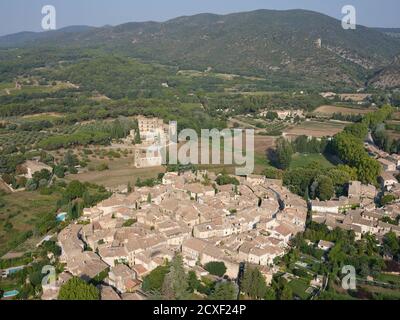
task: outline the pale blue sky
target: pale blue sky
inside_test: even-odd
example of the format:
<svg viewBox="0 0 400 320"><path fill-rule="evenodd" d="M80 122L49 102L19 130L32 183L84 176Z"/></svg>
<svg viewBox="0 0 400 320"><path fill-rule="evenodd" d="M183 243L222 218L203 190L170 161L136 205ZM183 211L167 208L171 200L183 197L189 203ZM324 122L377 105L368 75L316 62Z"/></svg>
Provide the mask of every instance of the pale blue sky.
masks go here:
<svg viewBox="0 0 400 320"><path fill-rule="evenodd" d="M248 11L258 9L275 9L280 10L301 8L321 12L337 18L341 18L341 8L345 5L351 4L357 8L357 23L368 26L391 27L400 27L400 0L394 0L268 0L0 0L0 35L8 34L23 31L41 31L41 8L45 5L54 5L57 10L57 28L73 25L83 25L100 26L108 24L113 25L134 21L145 21L149 20L164 21L177 16L208 12L221 14L242 11Z"/></svg>

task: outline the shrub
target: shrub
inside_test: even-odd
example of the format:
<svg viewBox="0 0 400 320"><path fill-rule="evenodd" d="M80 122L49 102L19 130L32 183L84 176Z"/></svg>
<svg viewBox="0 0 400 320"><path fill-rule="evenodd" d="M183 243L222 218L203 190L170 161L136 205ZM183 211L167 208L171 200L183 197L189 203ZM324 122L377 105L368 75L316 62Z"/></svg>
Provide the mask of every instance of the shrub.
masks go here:
<svg viewBox="0 0 400 320"><path fill-rule="evenodd" d="M205 265L205 268L210 274L215 275L221 277L225 274L227 269L224 263L222 262L210 262Z"/></svg>
<svg viewBox="0 0 400 320"><path fill-rule="evenodd" d="M75 276L62 286L59 293L58 300L100 300L100 292L94 285L88 284L83 280Z"/></svg>

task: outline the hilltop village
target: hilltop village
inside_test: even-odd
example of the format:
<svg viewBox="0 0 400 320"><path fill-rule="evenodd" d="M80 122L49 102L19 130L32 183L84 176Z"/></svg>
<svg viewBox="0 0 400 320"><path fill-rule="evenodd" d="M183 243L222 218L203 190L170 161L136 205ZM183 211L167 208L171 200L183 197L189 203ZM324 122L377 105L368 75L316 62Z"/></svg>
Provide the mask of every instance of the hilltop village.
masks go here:
<svg viewBox="0 0 400 320"><path fill-rule="evenodd" d="M392 204L380 209L376 208L373 200L377 192L374 186L367 186L355 181L350 184L347 197L326 202L316 200L308 202L283 187L280 180L267 179L263 176L233 177L239 184L217 185L218 177L207 171L194 173L189 171L179 174L175 172L166 173L161 184L151 188L147 187L139 188L128 194L116 194L94 207L84 209L82 217L59 233L58 243L62 250L60 261L65 263L65 272L59 276L58 286L74 275L89 280L104 272L108 272L104 282L110 285L101 287L102 298L145 299L145 295L141 290L141 281L154 269L172 260L176 253L181 253L186 269L194 271L199 279L208 273L203 267L210 262L223 262L226 267L226 275L231 279L237 279L242 263L258 266L268 284L278 270L274 262L276 258L284 256L290 249L290 240L306 228L307 213L310 208L312 221L326 224L331 231L337 227L347 230L353 230L358 240L363 234L370 233L381 239L388 231L400 235L400 226L382 222L383 217L397 217L400 212L400 205ZM56 298L59 288L54 286L44 291L43 298ZM317 246L323 250L329 250L334 244L322 240Z"/></svg>
<svg viewBox="0 0 400 320"><path fill-rule="evenodd" d="M110 267L109 280L111 285L116 283L111 279L119 276L132 281L122 281L116 288L121 294L138 287L144 277L167 260L171 260L176 252L181 252L186 267L193 270L200 276L207 272L201 267L211 261L224 262L227 268L226 275L233 279L237 278L241 262L263 266L262 270L267 279L271 280L274 272L274 259L284 255L289 245L289 240L298 233L304 231L307 217L307 203L303 199L287 190L279 180L269 180L262 176L237 177L239 185L229 184L220 186L214 183L216 176L208 172L186 172L180 175L176 173L166 173L160 186L139 188L127 195L116 194L92 208L84 209L83 215L78 222L67 227L58 235L58 241L62 250L61 261L66 264L65 271L75 276L90 279Z"/></svg>

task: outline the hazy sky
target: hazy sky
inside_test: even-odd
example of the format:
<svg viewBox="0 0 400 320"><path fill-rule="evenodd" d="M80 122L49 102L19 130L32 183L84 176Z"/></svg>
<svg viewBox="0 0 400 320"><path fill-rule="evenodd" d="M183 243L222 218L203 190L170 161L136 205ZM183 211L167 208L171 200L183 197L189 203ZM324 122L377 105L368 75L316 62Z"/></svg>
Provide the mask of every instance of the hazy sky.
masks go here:
<svg viewBox="0 0 400 320"><path fill-rule="evenodd" d="M0 35L8 34L23 31L41 31L41 8L45 5L54 5L57 11L57 28L73 25L83 25L100 26L108 24L113 25L134 21L144 21L148 20L163 21L179 16L206 12L217 13L227 13L260 9L276 9L280 10L301 8L321 12L337 18L342 18L341 9L344 5L352 4L357 10L357 23L368 26L391 27L400 27L400 0L261 0L0 0Z"/></svg>

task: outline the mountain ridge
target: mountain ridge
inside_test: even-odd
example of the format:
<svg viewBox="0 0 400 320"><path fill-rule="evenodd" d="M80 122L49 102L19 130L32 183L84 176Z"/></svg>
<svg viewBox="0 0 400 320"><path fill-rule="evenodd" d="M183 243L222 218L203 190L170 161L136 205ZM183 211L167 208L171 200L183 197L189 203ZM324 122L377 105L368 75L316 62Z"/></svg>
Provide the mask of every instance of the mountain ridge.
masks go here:
<svg viewBox="0 0 400 320"><path fill-rule="evenodd" d="M32 34L17 35L14 44L12 36L0 37L0 47L12 47L13 44L18 47L41 47L52 46L62 48L74 46L78 48L99 48L111 52L117 52L146 61L172 65L184 69L208 70L245 75L254 75L269 78L273 81L309 81L316 84L321 81L352 87L363 87L372 75L376 76L376 72L390 65L395 57L400 53L400 42L380 29L357 26L357 30L344 30L341 25L341 21L326 15L307 10L287 10L283 11L261 9L258 10L220 15L208 13L178 17L162 22L151 21L141 22L130 22L112 27L89 27L78 32L54 31L45 34L35 35L30 41L26 39Z"/></svg>

